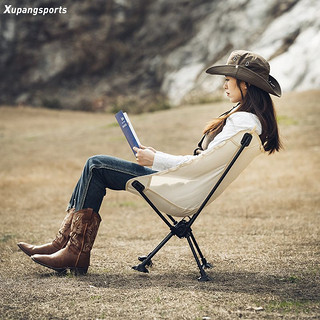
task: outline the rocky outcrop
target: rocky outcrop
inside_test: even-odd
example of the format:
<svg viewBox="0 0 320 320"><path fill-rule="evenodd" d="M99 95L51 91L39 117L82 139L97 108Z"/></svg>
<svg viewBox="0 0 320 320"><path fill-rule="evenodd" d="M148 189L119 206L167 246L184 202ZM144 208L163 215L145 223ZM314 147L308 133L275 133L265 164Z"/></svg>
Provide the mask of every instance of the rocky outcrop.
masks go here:
<svg viewBox="0 0 320 320"><path fill-rule="evenodd" d="M232 0L179 0L175 1L163 0L108 0L82 1L14 0L2 0L0 8L0 104L26 104L77 109L96 109L139 102L141 110L153 108L152 104L168 99L171 104L178 104L186 100L192 100L216 90L222 84L214 77L208 78L204 73L205 68L214 63L224 63L230 51L236 48L246 48L254 50L271 60L271 71L285 90L304 89L320 87L320 82L316 70L320 69L316 54L319 43L320 24L317 17L320 7L320 2L315 0L267 0L263 1L249 0L236 1ZM18 15L12 11L18 8L38 9L38 14L22 13ZM42 15L39 9L56 9L55 13Z"/></svg>

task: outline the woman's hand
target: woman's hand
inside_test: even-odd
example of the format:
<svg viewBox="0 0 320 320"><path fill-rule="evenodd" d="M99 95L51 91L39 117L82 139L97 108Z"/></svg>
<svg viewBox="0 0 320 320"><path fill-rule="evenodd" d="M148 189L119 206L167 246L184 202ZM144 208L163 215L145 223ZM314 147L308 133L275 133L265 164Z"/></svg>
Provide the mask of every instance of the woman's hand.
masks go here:
<svg viewBox="0 0 320 320"><path fill-rule="evenodd" d="M136 159L139 165L144 166L152 166L154 161L154 158L156 151L154 148L150 147L146 147L142 145L140 145L140 148L135 147L133 148L136 153Z"/></svg>

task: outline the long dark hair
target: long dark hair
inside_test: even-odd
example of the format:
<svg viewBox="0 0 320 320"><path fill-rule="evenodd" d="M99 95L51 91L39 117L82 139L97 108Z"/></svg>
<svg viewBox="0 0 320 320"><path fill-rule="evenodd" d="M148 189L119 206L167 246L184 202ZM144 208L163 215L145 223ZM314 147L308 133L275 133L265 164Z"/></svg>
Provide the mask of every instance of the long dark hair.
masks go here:
<svg viewBox="0 0 320 320"><path fill-rule="evenodd" d="M258 117L262 127L262 131L260 138L265 150L270 154L280 150L282 146L279 135L278 125L276 119L276 114L272 100L269 93L253 85L247 84L247 94L244 96L240 87L241 81L237 79L237 84L243 98L242 103L235 111L224 114L218 118L212 120L204 129L204 133L217 134L221 131L228 117L235 112L242 111L253 113Z"/></svg>

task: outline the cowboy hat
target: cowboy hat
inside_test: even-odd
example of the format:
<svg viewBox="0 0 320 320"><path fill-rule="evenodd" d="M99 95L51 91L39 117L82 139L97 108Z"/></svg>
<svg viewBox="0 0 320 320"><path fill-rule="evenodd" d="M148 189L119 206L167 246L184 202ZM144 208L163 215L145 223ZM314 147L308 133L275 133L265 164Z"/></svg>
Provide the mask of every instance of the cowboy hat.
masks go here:
<svg viewBox="0 0 320 320"><path fill-rule="evenodd" d="M229 76L244 81L261 89L276 96L281 97L281 88L277 80L270 75L270 65L264 58L259 55L249 51L241 50L236 50L231 53L227 61L226 65L213 66L207 69L205 73L222 75Z"/></svg>

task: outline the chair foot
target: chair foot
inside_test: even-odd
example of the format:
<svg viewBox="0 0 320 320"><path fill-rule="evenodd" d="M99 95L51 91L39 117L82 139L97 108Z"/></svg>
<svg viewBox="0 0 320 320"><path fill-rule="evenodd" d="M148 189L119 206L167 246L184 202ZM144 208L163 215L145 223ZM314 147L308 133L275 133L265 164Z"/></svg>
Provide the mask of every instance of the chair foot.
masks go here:
<svg viewBox="0 0 320 320"><path fill-rule="evenodd" d="M202 276L198 278L199 283L200 282L203 282L212 281L212 278L211 278L206 274L202 275L200 275Z"/></svg>
<svg viewBox="0 0 320 320"><path fill-rule="evenodd" d="M136 266L133 266L132 269L133 269L140 272L149 273L148 269L144 266L146 265L140 264Z"/></svg>
<svg viewBox="0 0 320 320"><path fill-rule="evenodd" d="M205 269L212 269L213 267L213 265L205 261L202 265L202 268Z"/></svg>
<svg viewBox="0 0 320 320"><path fill-rule="evenodd" d="M138 260L142 262L146 260L147 258L147 256L140 256L139 255ZM152 267L153 263L151 259L144 265L151 267Z"/></svg>

